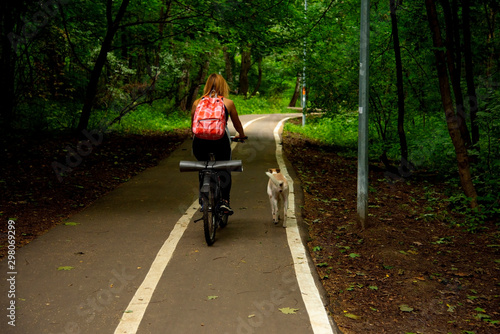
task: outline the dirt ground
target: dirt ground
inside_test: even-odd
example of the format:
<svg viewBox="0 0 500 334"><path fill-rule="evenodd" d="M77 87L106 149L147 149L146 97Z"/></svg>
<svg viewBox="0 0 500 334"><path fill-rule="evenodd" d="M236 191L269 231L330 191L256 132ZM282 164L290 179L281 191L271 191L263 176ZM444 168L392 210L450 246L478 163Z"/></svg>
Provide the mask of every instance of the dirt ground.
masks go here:
<svg viewBox="0 0 500 334"><path fill-rule="evenodd" d="M390 179L379 164L373 163L370 167L369 227L362 231L356 223L356 159L345 157L331 149L323 148L296 135L284 135L284 149L300 177L305 199L304 216L310 232L309 248L330 301L331 310L335 321L344 333L494 333L500 332L500 235L494 227L477 234L466 233L459 227L450 227L440 218L448 215L440 177L416 173L408 180ZM68 136L59 136L50 140L21 134L15 138L3 139L0 166L0 217L5 223L0 225L0 260L7 254L7 220L16 219L17 247L21 247L138 173L162 160L186 138L187 132L141 136L106 135L101 142L85 147ZM74 165L58 181L52 165L55 160L62 166Z"/></svg>
<svg viewBox="0 0 500 334"><path fill-rule="evenodd" d="M4 258L7 252L7 221L15 218L17 247L21 247L77 212L88 206L100 197L145 169L155 165L162 159L166 157L187 138L187 131L158 135L140 136L136 135L122 136L106 134L101 138L95 134L93 143L87 146L81 144L70 135L62 135L45 139L47 135L37 136L18 133L15 138L1 137L0 142L2 149L0 163L0 220L0 260Z"/></svg>
<svg viewBox="0 0 500 334"><path fill-rule="evenodd" d="M484 232L473 234L460 227L444 223L452 218L459 222L461 217L450 217L443 191L445 186L437 175L415 173L407 180L394 178L384 170L382 164L370 162L369 187L369 216L366 229L362 230L357 222L357 159L344 157L332 149L323 148L294 134L286 134L283 140L284 150L297 171L304 191L304 215L310 234L308 245L319 275L330 299L331 312L342 333L500 333L500 234L493 224Z"/></svg>

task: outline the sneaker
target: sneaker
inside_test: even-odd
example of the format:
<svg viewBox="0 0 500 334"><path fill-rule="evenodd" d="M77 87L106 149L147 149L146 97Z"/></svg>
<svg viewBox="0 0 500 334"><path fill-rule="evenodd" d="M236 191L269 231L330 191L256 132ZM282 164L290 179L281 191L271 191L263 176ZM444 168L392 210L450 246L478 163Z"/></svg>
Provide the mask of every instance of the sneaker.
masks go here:
<svg viewBox="0 0 500 334"><path fill-rule="evenodd" d="M222 204L220 205L220 209L225 213L228 215L231 215L235 212L230 208L229 203L227 200L222 200Z"/></svg>

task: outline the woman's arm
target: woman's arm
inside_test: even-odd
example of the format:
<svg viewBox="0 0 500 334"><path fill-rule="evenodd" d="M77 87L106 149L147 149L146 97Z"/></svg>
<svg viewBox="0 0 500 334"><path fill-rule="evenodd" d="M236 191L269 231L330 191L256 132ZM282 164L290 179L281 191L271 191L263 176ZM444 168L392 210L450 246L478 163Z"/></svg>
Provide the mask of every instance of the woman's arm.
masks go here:
<svg viewBox="0 0 500 334"><path fill-rule="evenodd" d="M191 122L193 121L196 108L198 104L199 100L196 100L193 104L191 110Z"/></svg>
<svg viewBox="0 0 500 334"><path fill-rule="evenodd" d="M192 130L192 126L195 112L198 104L199 103L199 99L195 101L192 106L191 111L191 124L190 128L191 132L191 136L195 135L194 134Z"/></svg>
<svg viewBox="0 0 500 334"><path fill-rule="evenodd" d="M225 104L229 112L230 117L234 127L238 133L238 137L237 135L236 138L241 138L245 137L244 130L240 120L235 106L233 101L228 99L225 99Z"/></svg>

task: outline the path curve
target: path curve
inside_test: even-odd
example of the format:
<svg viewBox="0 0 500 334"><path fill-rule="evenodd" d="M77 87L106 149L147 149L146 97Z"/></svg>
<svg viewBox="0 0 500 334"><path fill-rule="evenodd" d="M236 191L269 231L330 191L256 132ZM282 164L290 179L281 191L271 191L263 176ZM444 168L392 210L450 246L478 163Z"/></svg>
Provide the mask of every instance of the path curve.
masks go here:
<svg viewBox="0 0 500 334"><path fill-rule="evenodd" d="M178 166L179 160L193 160L189 139L156 167L148 169L117 188L68 220L78 225L60 225L17 252L16 301L16 327L10 326L5 318L0 325L0 333L50 333L339 333L323 305L320 286L297 227L301 222L294 210L298 207L290 205L288 229L273 225L266 190L267 180L266 169L279 166L286 173L286 160L282 157L279 136L282 119L289 117L300 117L301 113L240 116L250 140L234 147L233 158L243 160L244 173L233 173L231 205L235 211L226 228L218 231L216 243L210 248L205 244L202 224L193 222L199 215L197 203L197 177L192 173L179 173ZM7 292L9 288L8 280L2 280L0 306L5 311L8 306ZM7 261L1 261L0 270L7 275ZM61 267L71 267L71 270L57 270Z"/></svg>

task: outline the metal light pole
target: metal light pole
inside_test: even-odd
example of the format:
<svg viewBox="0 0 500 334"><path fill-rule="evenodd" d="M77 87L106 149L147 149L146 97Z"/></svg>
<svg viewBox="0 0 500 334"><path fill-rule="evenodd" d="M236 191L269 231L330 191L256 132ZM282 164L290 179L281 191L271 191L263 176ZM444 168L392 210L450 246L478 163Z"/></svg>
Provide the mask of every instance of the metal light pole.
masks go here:
<svg viewBox="0 0 500 334"><path fill-rule="evenodd" d="M357 210L362 229L365 229L365 225L368 215L368 114L369 92L369 12L370 4L369 0L361 0L361 7L360 43L360 58L359 81L359 113L358 136L358 169L357 192Z"/></svg>
<svg viewBox="0 0 500 334"><path fill-rule="evenodd" d="M302 97L301 101L302 113L302 126L305 126L306 120L306 103L307 105L306 92L306 36L304 36L303 60L303 67L302 88ZM305 0L305 21L307 21L307 0Z"/></svg>

